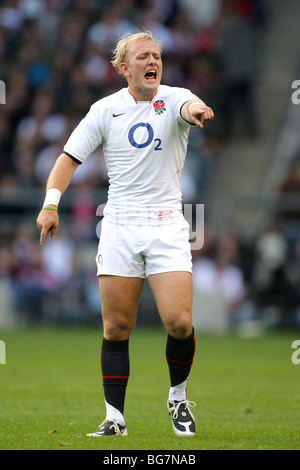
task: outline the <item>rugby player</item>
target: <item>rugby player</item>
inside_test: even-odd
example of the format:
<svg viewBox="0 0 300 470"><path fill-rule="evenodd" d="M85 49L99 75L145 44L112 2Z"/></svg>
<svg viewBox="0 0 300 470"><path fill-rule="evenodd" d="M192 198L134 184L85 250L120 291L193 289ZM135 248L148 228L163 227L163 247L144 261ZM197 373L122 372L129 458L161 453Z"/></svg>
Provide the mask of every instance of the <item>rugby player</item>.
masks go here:
<svg viewBox="0 0 300 470"><path fill-rule="evenodd" d="M193 436L195 432L195 420L190 408L196 404L187 399L186 389L195 351L195 339L192 321L192 272L191 249L189 242L189 226L182 213L182 198L180 180L186 154L190 126L203 127L205 123L213 119L215 113L202 100L187 89L162 85L162 45L149 31L123 36L115 47L112 64L127 81L128 86L96 102L71 134L48 177L44 203L37 219L37 227L41 231L40 242L43 246L47 233L54 237L59 223L57 211L61 196L67 188L74 172L98 146L102 145L109 178L109 187L96 260L102 309L103 327L103 337L101 349L101 365L106 411L106 417L97 430L87 436L127 436L124 414L125 396L130 367L129 352L129 339L135 324L138 304L145 280L147 279L167 334L166 347L166 357L170 378L170 387L167 399L167 408L172 420L173 430L177 436Z"/></svg>

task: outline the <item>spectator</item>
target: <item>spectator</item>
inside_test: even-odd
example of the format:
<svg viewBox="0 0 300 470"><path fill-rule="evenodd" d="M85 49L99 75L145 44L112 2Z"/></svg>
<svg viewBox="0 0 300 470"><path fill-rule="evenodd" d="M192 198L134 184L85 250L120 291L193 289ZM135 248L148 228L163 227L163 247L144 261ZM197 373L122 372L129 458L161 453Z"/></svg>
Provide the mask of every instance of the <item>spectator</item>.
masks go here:
<svg viewBox="0 0 300 470"><path fill-rule="evenodd" d="M288 250L287 242L279 225L276 221L272 221L262 232L258 238L256 244L256 265L254 269L254 287L257 305L261 311L261 315L266 323L270 323L275 326L281 326L286 325L290 314L294 296L293 287L286 273L285 266L287 260Z"/></svg>
<svg viewBox="0 0 300 470"><path fill-rule="evenodd" d="M211 241L204 251L203 255L197 256L194 262L193 268L194 282L194 286L198 291L209 292L213 292L217 290L222 292L228 307L233 322L236 315L246 297L246 292L243 273L238 263L239 259L239 247L237 239L234 234L228 233L215 240L213 252L208 251L206 255L205 251L211 246ZM204 247L207 240L207 236L204 242Z"/></svg>
<svg viewBox="0 0 300 470"><path fill-rule="evenodd" d="M182 9L188 12L191 20L192 27L198 30L207 28L211 27L218 21L221 9L222 4L222 0L180 0L180 4Z"/></svg>
<svg viewBox="0 0 300 470"><path fill-rule="evenodd" d="M87 41L100 47L100 52L102 52L103 48L108 52L112 49L117 39L127 33L131 33L135 31L135 25L131 21L124 19L123 14L123 9L120 4L116 4L111 8L105 10L101 18L94 24L90 27L87 33Z"/></svg>
<svg viewBox="0 0 300 470"><path fill-rule="evenodd" d="M236 6L241 4L234 0L225 1L225 7L218 31L216 45L216 53L218 58L220 73L220 81L222 85L221 92L223 104L220 109L223 119L223 133L225 138L231 137L236 130L236 122L235 118L238 114L242 119L244 130L244 135L251 137L255 137L257 133L257 118L255 106L255 97L254 90L255 80L258 70L258 33L254 22L249 12L248 8L242 9Z"/></svg>

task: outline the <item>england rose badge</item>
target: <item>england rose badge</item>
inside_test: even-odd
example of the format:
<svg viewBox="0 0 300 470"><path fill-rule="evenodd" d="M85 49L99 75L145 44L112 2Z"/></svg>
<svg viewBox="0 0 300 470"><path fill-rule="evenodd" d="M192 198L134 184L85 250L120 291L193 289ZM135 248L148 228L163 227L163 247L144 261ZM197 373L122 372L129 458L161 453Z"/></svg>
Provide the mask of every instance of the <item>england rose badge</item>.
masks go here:
<svg viewBox="0 0 300 470"><path fill-rule="evenodd" d="M165 104L163 100L158 100L153 103L153 104L155 111L156 114L159 115L166 111Z"/></svg>

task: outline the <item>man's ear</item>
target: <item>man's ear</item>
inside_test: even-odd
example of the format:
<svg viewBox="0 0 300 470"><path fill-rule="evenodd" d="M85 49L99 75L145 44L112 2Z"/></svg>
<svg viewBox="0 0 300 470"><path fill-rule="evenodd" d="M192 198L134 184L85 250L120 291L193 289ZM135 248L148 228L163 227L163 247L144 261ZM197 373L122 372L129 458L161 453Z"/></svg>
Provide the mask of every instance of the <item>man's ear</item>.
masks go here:
<svg viewBox="0 0 300 470"><path fill-rule="evenodd" d="M130 71L129 70L128 65L125 63L121 63L120 65L120 69L123 75L123 76L128 77L132 76L131 75Z"/></svg>

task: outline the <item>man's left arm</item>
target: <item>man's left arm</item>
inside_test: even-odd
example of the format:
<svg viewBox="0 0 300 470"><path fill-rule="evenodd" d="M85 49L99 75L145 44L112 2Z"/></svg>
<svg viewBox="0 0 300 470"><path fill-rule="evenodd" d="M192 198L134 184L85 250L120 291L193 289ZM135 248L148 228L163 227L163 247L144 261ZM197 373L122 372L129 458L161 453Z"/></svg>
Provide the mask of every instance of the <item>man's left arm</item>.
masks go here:
<svg viewBox="0 0 300 470"><path fill-rule="evenodd" d="M191 99L182 106L181 111L181 115L183 119L200 127L203 128L205 123L212 120L214 116L213 110L209 107L201 100Z"/></svg>

